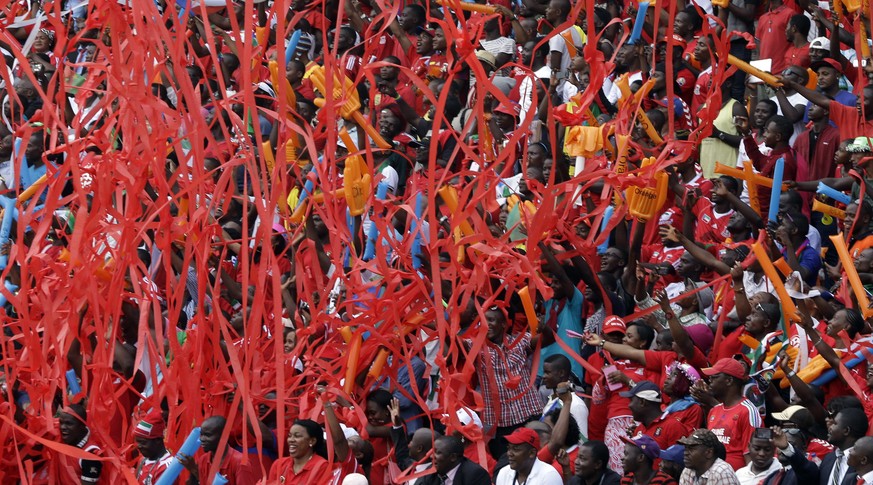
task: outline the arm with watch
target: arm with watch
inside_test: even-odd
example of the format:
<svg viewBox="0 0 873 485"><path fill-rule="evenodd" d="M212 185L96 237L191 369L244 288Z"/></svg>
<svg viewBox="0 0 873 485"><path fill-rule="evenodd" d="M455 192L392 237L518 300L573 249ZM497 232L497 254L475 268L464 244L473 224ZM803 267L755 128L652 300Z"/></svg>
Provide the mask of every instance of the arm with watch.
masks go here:
<svg viewBox="0 0 873 485"><path fill-rule="evenodd" d="M735 148L739 148L743 138L743 136L730 134L720 130L713 125L711 137L717 138L724 143L729 145ZM732 114L734 118L744 118L748 119L748 115L744 106L740 103L734 103Z"/></svg>
<svg viewBox="0 0 873 485"><path fill-rule="evenodd" d="M800 404L808 409L818 422L823 422L827 416L827 411L821 404L812 390L807 383L803 381L789 365L788 359L783 357L779 362L779 366L785 375L799 400ZM768 407L771 400L769 396L771 388L775 390L776 386L772 385L768 389ZM783 406L773 408L776 409L787 407L787 403L782 402ZM778 389L775 393L778 394Z"/></svg>
<svg viewBox="0 0 873 485"><path fill-rule="evenodd" d="M614 357L620 359L627 359L645 365L646 363L645 354L644 350L634 348L624 344L618 344L605 341L600 335L594 334L585 334L584 339L586 344L603 350L610 353Z"/></svg>

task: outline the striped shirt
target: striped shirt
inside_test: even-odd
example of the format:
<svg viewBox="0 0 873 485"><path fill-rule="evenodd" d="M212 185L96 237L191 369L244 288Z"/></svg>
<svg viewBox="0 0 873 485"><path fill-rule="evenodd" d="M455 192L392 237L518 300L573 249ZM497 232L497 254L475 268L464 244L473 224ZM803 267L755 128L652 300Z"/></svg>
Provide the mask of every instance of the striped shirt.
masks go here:
<svg viewBox="0 0 873 485"><path fill-rule="evenodd" d="M532 416L539 416L542 411L544 404L541 396L531 384L532 370L528 361L529 356L532 351L530 333L517 336L506 336L503 345L499 346L486 342L476 362L484 405L483 421L486 432L496 427L509 427L523 422ZM473 344L471 340L464 340L469 349Z"/></svg>

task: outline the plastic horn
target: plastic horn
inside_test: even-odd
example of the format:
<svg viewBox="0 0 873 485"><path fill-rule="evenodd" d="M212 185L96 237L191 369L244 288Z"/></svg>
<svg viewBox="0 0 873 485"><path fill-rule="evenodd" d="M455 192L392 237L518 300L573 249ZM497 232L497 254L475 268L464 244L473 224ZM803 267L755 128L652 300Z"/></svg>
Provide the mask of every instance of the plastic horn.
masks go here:
<svg viewBox="0 0 873 485"><path fill-rule="evenodd" d="M774 75L763 71L753 66L746 62L739 59L734 56L729 54L728 57L728 63L736 67L740 70L744 72L760 79L767 84L774 87L781 87L782 85Z"/></svg>
<svg viewBox="0 0 873 485"><path fill-rule="evenodd" d="M821 182L818 183L817 192L819 194L824 195L832 199L845 205L848 205L851 201L851 196L837 190Z"/></svg>
<svg viewBox="0 0 873 485"><path fill-rule="evenodd" d="M423 229L419 227L422 219L422 213L424 209L424 197L422 193L418 193L416 196L415 213L415 218L412 223L410 228L414 235L411 249L412 265L414 269L418 269L421 265L421 247L422 233Z"/></svg>
<svg viewBox="0 0 873 485"><path fill-rule="evenodd" d="M756 242L752 248L766 276L771 282L776 290L778 296L786 319L794 321L798 320L797 311L795 304L789 295L777 271L769 257L766 250L760 243Z"/></svg>
<svg viewBox="0 0 873 485"><path fill-rule="evenodd" d="M362 342L362 336L359 334L355 334L351 341L349 349L349 357L347 365L344 384L343 388L346 393L350 393L354 388L355 381Z"/></svg>
<svg viewBox="0 0 873 485"><path fill-rule="evenodd" d="M455 188L451 186L443 186L438 191L438 193L452 214L456 214L458 210L458 205L459 205L457 192ZM464 219L459 225L459 227L464 236L470 236L474 234L473 230L468 221Z"/></svg>
<svg viewBox="0 0 873 485"><path fill-rule="evenodd" d="M498 13L497 8L491 5L485 5L460 1L438 0L438 3L444 7L453 8L451 9L457 10L473 12L485 14L494 14Z"/></svg>
<svg viewBox="0 0 873 485"><path fill-rule="evenodd" d="M525 286L518 291L518 294L523 306L525 315L527 319L530 328L531 334L536 334L538 327L538 321L532 297L531 298L529 287Z"/></svg>
<svg viewBox="0 0 873 485"><path fill-rule="evenodd" d="M845 219L846 213L845 211L824 203L818 200L813 199L813 203L812 208L813 211L828 215L838 219Z"/></svg>
<svg viewBox="0 0 873 485"><path fill-rule="evenodd" d="M81 391L81 389L75 370L71 369L65 372L65 374L68 386L68 390L70 394L74 396L79 394Z"/></svg>
<svg viewBox="0 0 873 485"><path fill-rule="evenodd" d="M627 42L632 45L637 43L640 38L648 7L649 7L649 2L640 2L633 28L632 32Z"/></svg>
<svg viewBox="0 0 873 485"><path fill-rule="evenodd" d="M212 485L226 485L229 483L227 478L225 477L219 473L217 473L212 483Z"/></svg>
<svg viewBox="0 0 873 485"><path fill-rule="evenodd" d="M292 60L298 44L302 35L302 31L300 29L296 29L292 35L286 48L285 58L286 64Z"/></svg>
<svg viewBox="0 0 873 485"><path fill-rule="evenodd" d="M379 237L378 230L375 220L371 216L371 224L368 233L363 258L365 262L371 260L375 257L376 251L376 244ZM383 200L387 197L388 185L384 182L380 182L377 188L376 198L379 200Z"/></svg>
<svg viewBox="0 0 873 485"><path fill-rule="evenodd" d="M374 361L370 368L368 373L368 377L376 378L381 376L383 367L387 362L388 358L390 354L388 350L384 348L380 348Z"/></svg>
<svg viewBox="0 0 873 485"><path fill-rule="evenodd" d="M859 276L853 260L849 254L843 235L841 233L830 237L836 250L850 284L857 299L859 310L865 318L869 318L873 313L873 309L869 308L870 303L865 290Z"/></svg>
<svg viewBox="0 0 873 485"><path fill-rule="evenodd" d="M19 194L17 201L20 204L28 200L33 197L42 186L46 183L47 179L47 174L43 174L26 189Z"/></svg>
<svg viewBox="0 0 873 485"><path fill-rule="evenodd" d="M200 440L201 427L194 427L163 474L159 478L155 485L170 485L174 484L184 468L178 458L179 453L188 457L193 457L201 445Z"/></svg>
<svg viewBox="0 0 873 485"><path fill-rule="evenodd" d="M716 162L714 172L720 174L730 176L744 181L748 183L753 183L756 185L771 188L773 187L773 180L759 174L755 174L750 178L745 168L748 164L744 165L744 170L742 170Z"/></svg>
<svg viewBox="0 0 873 485"><path fill-rule="evenodd" d="M601 234L606 231L609 222L614 212L614 207L610 205L605 210L603 216L601 220L600 229ZM597 248L598 254L604 254L608 247L609 237L607 236L601 244Z"/></svg>
<svg viewBox="0 0 873 485"><path fill-rule="evenodd" d="M770 203L768 217L768 221L776 221L778 215L779 201L782 192L781 188L784 170L784 159L781 157L776 160L774 169L772 191L771 190Z"/></svg>

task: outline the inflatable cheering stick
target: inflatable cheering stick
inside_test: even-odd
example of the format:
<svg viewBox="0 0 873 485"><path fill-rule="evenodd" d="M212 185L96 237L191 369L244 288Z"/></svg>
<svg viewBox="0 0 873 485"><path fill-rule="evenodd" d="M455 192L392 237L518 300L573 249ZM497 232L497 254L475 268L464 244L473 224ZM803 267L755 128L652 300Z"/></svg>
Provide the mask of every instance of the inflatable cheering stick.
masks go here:
<svg viewBox="0 0 873 485"><path fill-rule="evenodd" d="M494 14L498 13L496 7L491 5L486 5L466 2L459 0L438 0L438 2L441 6L449 8L456 11L464 11L475 12L485 14Z"/></svg>
<svg viewBox="0 0 873 485"><path fill-rule="evenodd" d="M533 299L530 293L529 287L525 286L518 291L518 295L521 300L526 318L532 335L537 333L539 321L536 313Z"/></svg>
<svg viewBox="0 0 873 485"><path fill-rule="evenodd" d="M850 196L827 185L820 181L818 184L817 191L818 194L824 195L832 199L845 205L847 205L852 201Z"/></svg>
<svg viewBox="0 0 873 485"><path fill-rule="evenodd" d="M858 309L866 319L873 315L873 309L870 308L870 303L867 294L859 276L853 260L849 253L842 233L836 235L830 236L832 242L842 264L843 270L845 272L857 300L858 305Z"/></svg>
<svg viewBox="0 0 873 485"><path fill-rule="evenodd" d="M165 471L159 478L155 485L172 485L179 476L184 468L178 458L179 454L189 457L193 457L201 445L200 441L201 427L195 427L190 433Z"/></svg>
<svg viewBox="0 0 873 485"><path fill-rule="evenodd" d="M744 72L760 79L765 83L773 87L781 87L782 85L775 76L759 69L753 66L748 63L737 58L732 55L728 55L728 63L736 67L740 70Z"/></svg>
<svg viewBox="0 0 873 485"><path fill-rule="evenodd" d="M334 80L332 98L339 103L336 107L343 118L352 120L365 131L374 142L382 149L388 149L392 147L364 117L360 112L361 105L358 93L352 81L343 74L339 77L334 74ZM324 67L318 66L311 70L310 79L315 87L326 97L332 94L327 92ZM324 98L318 98L314 101L320 108L324 106L325 102Z"/></svg>
<svg viewBox="0 0 873 485"><path fill-rule="evenodd" d="M626 194L630 214L635 217L643 221L648 221L654 216L666 200L668 188L668 176L666 172L662 171L653 175L654 187L648 187L632 186L627 189ZM656 159L653 157L647 157L642 161L641 168L643 168L654 164Z"/></svg>
<svg viewBox="0 0 873 485"><path fill-rule="evenodd" d="M831 216L837 219L845 219L846 213L845 211L824 203L816 199L813 200L812 210L817 212Z"/></svg>

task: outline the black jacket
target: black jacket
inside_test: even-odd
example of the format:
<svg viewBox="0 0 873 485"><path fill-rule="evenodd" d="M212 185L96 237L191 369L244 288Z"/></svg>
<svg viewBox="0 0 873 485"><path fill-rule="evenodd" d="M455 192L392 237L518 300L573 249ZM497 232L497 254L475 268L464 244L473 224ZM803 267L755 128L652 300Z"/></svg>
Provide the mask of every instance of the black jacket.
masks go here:
<svg viewBox="0 0 873 485"><path fill-rule="evenodd" d="M453 485L486 485L491 482L491 478L486 470L477 464L472 462L465 458L463 458L453 480ZM423 477L416 482L416 485L441 485L440 479L436 473L434 473Z"/></svg>

